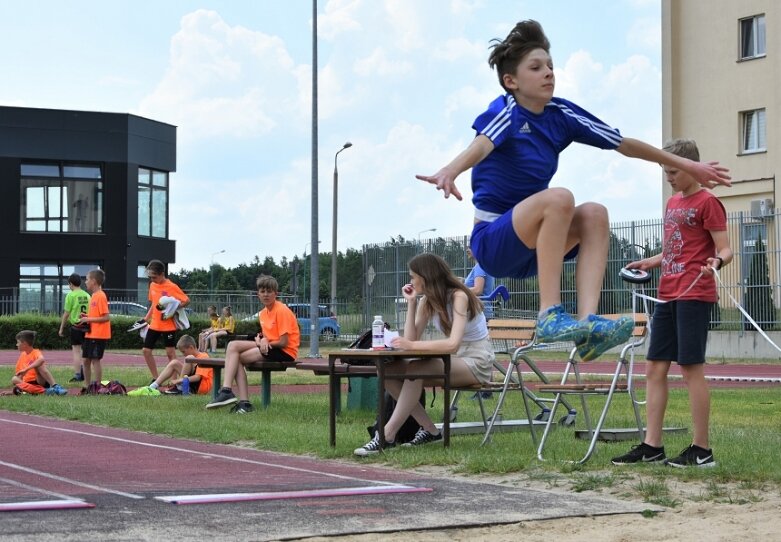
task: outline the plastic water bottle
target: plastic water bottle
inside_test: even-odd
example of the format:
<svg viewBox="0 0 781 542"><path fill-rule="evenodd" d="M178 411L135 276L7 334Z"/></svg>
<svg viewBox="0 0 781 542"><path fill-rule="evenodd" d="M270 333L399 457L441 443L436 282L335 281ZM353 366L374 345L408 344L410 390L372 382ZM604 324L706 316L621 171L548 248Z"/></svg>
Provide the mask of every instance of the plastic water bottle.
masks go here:
<svg viewBox="0 0 781 542"><path fill-rule="evenodd" d="M376 315L372 324L372 350L381 350L385 348L384 341L384 323L381 315Z"/></svg>
<svg viewBox="0 0 781 542"><path fill-rule="evenodd" d="M182 381L181 385L182 395L189 395L190 393L190 384L189 377L185 376Z"/></svg>

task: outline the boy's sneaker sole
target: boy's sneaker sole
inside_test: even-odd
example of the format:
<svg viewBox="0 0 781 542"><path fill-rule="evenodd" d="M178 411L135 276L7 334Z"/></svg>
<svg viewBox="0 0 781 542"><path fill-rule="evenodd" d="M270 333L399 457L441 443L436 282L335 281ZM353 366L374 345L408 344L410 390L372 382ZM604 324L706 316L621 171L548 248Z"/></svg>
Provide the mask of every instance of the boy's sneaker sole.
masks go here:
<svg viewBox="0 0 781 542"><path fill-rule="evenodd" d="M205 408L208 409L217 408L229 405L238 402L238 398L234 396L230 398L219 401L212 402L207 404Z"/></svg>

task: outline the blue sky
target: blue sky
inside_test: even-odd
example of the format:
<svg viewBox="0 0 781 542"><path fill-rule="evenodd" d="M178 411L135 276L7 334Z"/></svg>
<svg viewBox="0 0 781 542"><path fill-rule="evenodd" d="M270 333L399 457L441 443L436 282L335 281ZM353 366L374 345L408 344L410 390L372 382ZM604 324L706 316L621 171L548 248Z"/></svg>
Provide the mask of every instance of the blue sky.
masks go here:
<svg viewBox="0 0 781 542"><path fill-rule="evenodd" d="M308 0L100 1L0 0L0 62L5 72L0 94L1 105L133 113L178 126L178 165L171 177L170 236L178 242L175 269L207 268L214 253L216 262L228 267L271 255L277 260L310 251L312 3ZM458 179L465 201L445 200L434 188L414 179L415 173L432 174L464 148L474 136L472 121L502 91L487 62L489 40L504 37L517 21L529 18L540 20L550 40L557 79L556 94L576 102L626 134L661 146L661 41L660 0L319 0L319 202L321 251L331 251L333 154L348 140L354 145L339 155L339 251L399 236L416 239L420 231L438 228L422 237L468 235L472 221L468 172ZM553 185L571 188L578 202L593 200L607 205L613 222L658 217L662 213L661 178L658 166L575 144L564 152Z"/></svg>

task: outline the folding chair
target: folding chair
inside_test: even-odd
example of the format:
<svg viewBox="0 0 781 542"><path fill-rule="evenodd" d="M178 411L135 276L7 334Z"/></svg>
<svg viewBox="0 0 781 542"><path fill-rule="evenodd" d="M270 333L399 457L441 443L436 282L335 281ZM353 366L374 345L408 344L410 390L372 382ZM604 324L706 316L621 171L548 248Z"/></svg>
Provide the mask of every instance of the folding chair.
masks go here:
<svg viewBox="0 0 781 542"><path fill-rule="evenodd" d="M543 344L537 342L534 333L537 319L493 319L488 322L489 333L493 344L500 342L506 345L502 351L511 353L509 364L506 369L501 363L494 362L494 366L503 377L501 382L489 382L480 386L450 387L456 392L451 403L451 421L455 421L456 405L459 392L476 392L482 418L482 428L484 432L483 444L489 441L495 426L511 428L529 427L533 441L537 445L537 437L534 427L547 424L551 410L548 406L554 399L537 396L525 385L520 365L524 362L544 384L550 382L546 375L539 369L530 356L530 352L546 350L562 346L562 344ZM507 394L512 391L521 392L524 407L525 419L503 420L502 410ZM490 415L487 414L481 392L499 393L497 403ZM575 412L566 401L561 401L570 411L560 421L564 424L574 423ZM531 403L534 403L542 409L538 415L533 416ZM455 433L459 432L461 424L451 424L451 430Z"/></svg>

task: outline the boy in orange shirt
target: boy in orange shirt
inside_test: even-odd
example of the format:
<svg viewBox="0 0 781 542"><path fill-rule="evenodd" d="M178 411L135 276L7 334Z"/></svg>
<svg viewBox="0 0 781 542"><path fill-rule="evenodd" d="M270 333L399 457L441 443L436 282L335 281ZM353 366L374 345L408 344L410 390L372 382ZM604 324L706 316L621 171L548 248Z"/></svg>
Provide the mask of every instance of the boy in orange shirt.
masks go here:
<svg viewBox="0 0 781 542"><path fill-rule="evenodd" d="M247 375L243 365L263 360L286 362L295 361L300 343L300 331L296 317L289 307L277 300L278 284L273 277L262 275L256 281L258 297L264 306L259 315L261 333L252 341L231 341L227 347L222 387L214 400L205 406L209 409L236 403L231 412L241 414L252 412L254 408L249 400ZM238 400L230 388L235 378L239 394Z"/></svg>
<svg viewBox="0 0 781 542"><path fill-rule="evenodd" d="M45 365L45 359L39 350L33 347L36 335L36 331L22 330L16 336L16 345L21 354L17 361L15 373L11 380L14 394L29 394L66 395L67 391L55 382L54 378Z"/></svg>
<svg viewBox="0 0 781 542"><path fill-rule="evenodd" d="M155 359L153 355L153 350L159 338L163 336L166 353L169 362L174 360L176 355L175 348L175 333L177 329L175 321L171 319L163 319L163 311L157 308L161 297L166 296L176 298L180 303L180 307L184 307L189 304L189 298L178 286L166 277L165 266L160 260L151 260L147 266L147 275L150 280L148 298L150 302L150 307L145 319L149 324L142 351L145 361L152 375L155 379L159 376Z"/></svg>
<svg viewBox="0 0 781 542"><path fill-rule="evenodd" d="M82 347L83 369L84 381L89 391L93 382L100 382L102 378L102 369L101 362L107 342L111 337L111 326L107 296L103 290L103 285L105 281L105 272L99 268L87 272L86 287L92 294L87 315L80 318L80 323L89 324L89 330L85 335L85 339Z"/></svg>
<svg viewBox="0 0 781 542"><path fill-rule="evenodd" d="M128 392L128 396L157 396L161 395L159 388L167 379L172 378L170 387L163 393L173 395L182 394L181 386L184 376L188 377L190 384L190 393L197 394L207 394L211 392L213 383L213 368L202 368L196 364L195 360L209 357L207 353L198 351L195 339L189 335L184 335L177 341L177 349L184 355L184 362L177 359L171 360L153 383L147 386Z"/></svg>

